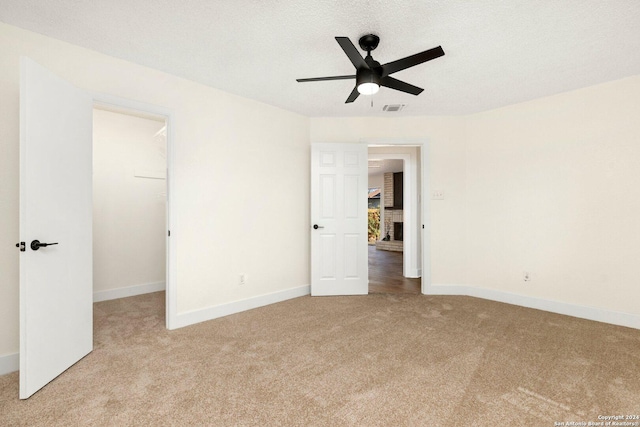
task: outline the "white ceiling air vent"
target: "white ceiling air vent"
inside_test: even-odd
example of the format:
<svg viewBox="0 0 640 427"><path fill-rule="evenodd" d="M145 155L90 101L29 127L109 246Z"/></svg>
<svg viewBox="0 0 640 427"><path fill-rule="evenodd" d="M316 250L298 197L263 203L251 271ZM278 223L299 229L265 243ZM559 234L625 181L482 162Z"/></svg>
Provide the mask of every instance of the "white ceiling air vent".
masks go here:
<svg viewBox="0 0 640 427"><path fill-rule="evenodd" d="M382 166L383 160L368 160L368 167L371 168L381 168Z"/></svg>
<svg viewBox="0 0 640 427"><path fill-rule="evenodd" d="M388 104L383 107L383 111L390 112L395 112L400 111L407 105L403 104Z"/></svg>

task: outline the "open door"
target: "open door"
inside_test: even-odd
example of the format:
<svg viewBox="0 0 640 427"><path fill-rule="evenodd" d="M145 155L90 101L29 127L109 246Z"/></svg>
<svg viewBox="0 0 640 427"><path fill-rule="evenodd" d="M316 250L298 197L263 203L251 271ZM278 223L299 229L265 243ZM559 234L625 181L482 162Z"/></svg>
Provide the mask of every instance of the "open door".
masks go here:
<svg viewBox="0 0 640 427"><path fill-rule="evenodd" d="M20 119L20 293L20 399L28 398L91 351L93 345L92 290L92 97L87 93L78 89L28 58L21 58Z"/></svg>
<svg viewBox="0 0 640 427"><path fill-rule="evenodd" d="M324 143L312 144L311 167L311 290L312 296L327 295L359 295L368 293L368 238L367 234L368 148L365 144L341 144Z"/></svg>

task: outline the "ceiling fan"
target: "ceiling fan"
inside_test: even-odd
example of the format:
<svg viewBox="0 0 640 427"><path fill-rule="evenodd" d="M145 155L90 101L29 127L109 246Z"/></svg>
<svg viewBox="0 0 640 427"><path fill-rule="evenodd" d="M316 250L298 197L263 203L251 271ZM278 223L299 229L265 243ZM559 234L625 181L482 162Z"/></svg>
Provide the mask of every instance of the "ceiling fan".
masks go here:
<svg viewBox="0 0 640 427"><path fill-rule="evenodd" d="M345 103L352 103L360 94L367 95L372 95L379 91L380 86L386 87L415 95L420 94L424 89L418 87L394 78L389 75L391 74L439 57L444 55L444 50L440 46L382 65L371 57L371 51L375 50L379 43L379 37L371 34L360 37L359 42L360 47L368 53L364 59L348 37L334 37L357 70L355 75L348 75L313 78L297 79L298 82L306 82L334 80L356 79L356 85Z"/></svg>

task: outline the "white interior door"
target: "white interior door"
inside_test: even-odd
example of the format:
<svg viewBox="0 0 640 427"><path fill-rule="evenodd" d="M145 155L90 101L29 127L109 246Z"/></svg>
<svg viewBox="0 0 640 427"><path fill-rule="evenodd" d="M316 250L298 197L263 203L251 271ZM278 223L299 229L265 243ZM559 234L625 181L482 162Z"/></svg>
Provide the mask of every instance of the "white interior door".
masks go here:
<svg viewBox="0 0 640 427"><path fill-rule="evenodd" d="M368 293L368 262L367 209L368 175L367 146L363 144L324 144L312 144L311 185L311 276L311 294L315 296L324 295L356 295Z"/></svg>
<svg viewBox="0 0 640 427"><path fill-rule="evenodd" d="M21 58L20 116L20 235L22 248L20 255L20 399L26 399L91 351L93 343L92 306L92 97L87 93L78 89L28 58ZM36 240L42 243L58 243L35 250L31 243Z"/></svg>

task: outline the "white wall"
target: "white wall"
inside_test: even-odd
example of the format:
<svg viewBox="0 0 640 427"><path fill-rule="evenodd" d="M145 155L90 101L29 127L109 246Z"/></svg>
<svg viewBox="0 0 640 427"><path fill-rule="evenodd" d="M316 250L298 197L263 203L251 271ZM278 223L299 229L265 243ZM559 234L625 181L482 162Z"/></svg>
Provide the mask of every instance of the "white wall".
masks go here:
<svg viewBox="0 0 640 427"><path fill-rule="evenodd" d="M174 197L177 228L172 234L177 246L177 291L178 315L309 285L309 122L308 118L157 71L0 23L0 217L4 231L0 236L0 356L18 352L18 271L19 253L14 245L19 239L18 221L19 99L19 55L29 56L78 87L164 107L173 111L175 123L175 192ZM247 285L238 286L240 273L248 274Z"/></svg>
<svg viewBox="0 0 640 427"><path fill-rule="evenodd" d="M431 201L431 277L433 284L460 284L640 315L637 250L640 239L640 190L640 142L640 76L621 80L467 117L344 118L307 118L159 72L0 23L0 216L4 231L0 236L0 355L18 352L18 239L18 143L19 55L28 55L77 86L172 109L176 122L176 183L178 312L185 313L309 284L309 142L339 142L386 138L428 138L429 144L428 178L432 189L444 190L445 200ZM525 286L520 278L524 268L532 272L532 281ZM239 273L248 274L247 286L237 286Z"/></svg>
<svg viewBox="0 0 640 427"><path fill-rule="evenodd" d="M466 147L467 198L465 227L467 231L466 245L469 256L466 269L468 283L484 288L612 311L640 315L639 259L640 227L640 76L636 76L467 117L468 135ZM531 282L523 282L523 271L531 272Z"/></svg>
<svg viewBox="0 0 640 427"><path fill-rule="evenodd" d="M166 234L166 180L139 176L143 175L164 176L166 168L166 138L156 134L165 126L165 122L98 109L94 109L93 120L93 253L94 293L103 293L109 290L165 282Z"/></svg>
<svg viewBox="0 0 640 427"><path fill-rule="evenodd" d="M468 293L626 325L640 325L638 244L640 240L640 104L640 75L466 117L412 117L391 119L371 118L311 118L311 141L355 141L374 138L427 138L430 143L428 172L431 190L444 190L446 200L431 200L431 255L432 283L443 293ZM523 271L531 272L532 281L524 283Z"/></svg>

